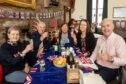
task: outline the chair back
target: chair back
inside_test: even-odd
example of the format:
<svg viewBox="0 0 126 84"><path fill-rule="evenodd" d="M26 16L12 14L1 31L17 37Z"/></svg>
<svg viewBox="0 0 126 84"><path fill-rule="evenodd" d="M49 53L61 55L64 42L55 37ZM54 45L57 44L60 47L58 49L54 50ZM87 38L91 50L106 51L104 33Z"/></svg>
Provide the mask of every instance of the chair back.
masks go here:
<svg viewBox="0 0 126 84"><path fill-rule="evenodd" d="M3 71L2 64L0 64L0 84L2 84L3 76Z"/></svg>
<svg viewBox="0 0 126 84"><path fill-rule="evenodd" d="M121 69L121 79L120 77L121 81L121 84L126 84L126 65L124 66L122 66Z"/></svg>

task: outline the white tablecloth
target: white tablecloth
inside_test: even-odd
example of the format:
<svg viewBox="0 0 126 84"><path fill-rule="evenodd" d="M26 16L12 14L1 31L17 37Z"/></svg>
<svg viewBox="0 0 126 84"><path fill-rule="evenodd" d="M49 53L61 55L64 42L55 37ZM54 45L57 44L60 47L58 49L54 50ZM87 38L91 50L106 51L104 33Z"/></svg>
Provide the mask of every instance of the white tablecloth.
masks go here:
<svg viewBox="0 0 126 84"><path fill-rule="evenodd" d="M83 73L81 70L80 72L80 84L107 84L105 82L100 75L92 73Z"/></svg>

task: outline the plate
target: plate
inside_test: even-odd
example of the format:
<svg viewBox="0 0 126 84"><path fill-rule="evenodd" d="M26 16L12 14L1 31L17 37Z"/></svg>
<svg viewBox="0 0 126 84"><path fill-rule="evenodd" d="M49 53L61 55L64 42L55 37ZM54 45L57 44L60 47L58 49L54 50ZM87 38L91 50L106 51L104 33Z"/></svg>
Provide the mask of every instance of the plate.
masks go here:
<svg viewBox="0 0 126 84"><path fill-rule="evenodd" d="M58 57L53 60L53 64L57 67L65 67L66 65L66 58L60 57Z"/></svg>

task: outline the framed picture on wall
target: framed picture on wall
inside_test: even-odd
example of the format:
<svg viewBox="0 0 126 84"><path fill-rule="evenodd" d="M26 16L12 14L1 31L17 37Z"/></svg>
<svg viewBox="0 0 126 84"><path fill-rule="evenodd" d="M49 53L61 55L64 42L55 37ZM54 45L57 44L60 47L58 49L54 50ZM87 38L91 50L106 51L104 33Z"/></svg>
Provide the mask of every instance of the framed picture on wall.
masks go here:
<svg viewBox="0 0 126 84"><path fill-rule="evenodd" d="M120 27L124 30L126 30L126 20L121 20Z"/></svg>
<svg viewBox="0 0 126 84"><path fill-rule="evenodd" d="M121 18L126 17L126 7L114 7L113 10L113 17L116 18Z"/></svg>
<svg viewBox="0 0 126 84"><path fill-rule="evenodd" d="M36 7L36 0L0 0L0 3L8 3L16 6L25 7L29 7L33 9L37 8Z"/></svg>
<svg viewBox="0 0 126 84"><path fill-rule="evenodd" d="M50 5L56 6L60 6L59 5L60 0L50 0Z"/></svg>
<svg viewBox="0 0 126 84"><path fill-rule="evenodd" d="M114 20L114 25L116 29L119 29L120 27L120 23L122 23L118 20Z"/></svg>

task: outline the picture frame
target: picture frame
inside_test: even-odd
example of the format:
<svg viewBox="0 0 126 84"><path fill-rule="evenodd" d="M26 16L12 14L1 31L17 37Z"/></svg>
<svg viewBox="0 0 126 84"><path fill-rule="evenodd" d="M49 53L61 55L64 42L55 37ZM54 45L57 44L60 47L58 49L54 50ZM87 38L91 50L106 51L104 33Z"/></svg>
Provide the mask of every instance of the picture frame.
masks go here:
<svg viewBox="0 0 126 84"><path fill-rule="evenodd" d="M120 23L122 23L118 20L115 21L115 26L116 28L120 28Z"/></svg>
<svg viewBox="0 0 126 84"><path fill-rule="evenodd" d="M116 18L126 18L126 7L114 7L113 10L113 17Z"/></svg>
<svg viewBox="0 0 126 84"><path fill-rule="evenodd" d="M114 24L116 30L124 30L122 31L126 30L126 20L113 20Z"/></svg>
<svg viewBox="0 0 126 84"><path fill-rule="evenodd" d="M36 0L0 0L0 3L7 3L17 6L22 7L26 7L24 8L29 7L31 8L34 9L36 8Z"/></svg>
<svg viewBox="0 0 126 84"><path fill-rule="evenodd" d="M59 6L60 0L50 0L50 5L55 6Z"/></svg>
<svg viewBox="0 0 126 84"><path fill-rule="evenodd" d="M126 30L126 20L121 20L120 26L122 30Z"/></svg>

